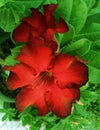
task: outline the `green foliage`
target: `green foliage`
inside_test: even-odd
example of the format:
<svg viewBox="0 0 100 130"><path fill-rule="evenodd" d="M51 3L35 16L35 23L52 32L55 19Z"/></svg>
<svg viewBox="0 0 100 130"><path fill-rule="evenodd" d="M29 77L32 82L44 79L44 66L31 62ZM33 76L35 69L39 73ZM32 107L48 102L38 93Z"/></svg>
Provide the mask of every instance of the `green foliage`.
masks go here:
<svg viewBox="0 0 100 130"><path fill-rule="evenodd" d="M6 40L10 38L9 33L5 33L1 28L0 30L0 44L4 43Z"/></svg>
<svg viewBox="0 0 100 130"><path fill-rule="evenodd" d="M86 4L89 11L94 5L96 1L97 0L84 0L84 1Z"/></svg>
<svg viewBox="0 0 100 130"><path fill-rule="evenodd" d="M0 9L0 15L1 13L0 18L0 27L6 32L10 32L15 28L19 21L22 17L24 15L25 7L22 5L15 4L14 2L11 2L7 3L4 7L3 5ZM20 9L21 7L21 11Z"/></svg>
<svg viewBox="0 0 100 130"><path fill-rule="evenodd" d="M69 22L71 24L75 27L75 30L77 34L82 28L86 20L87 16L87 7L83 0L73 0L73 5L71 15Z"/></svg>
<svg viewBox="0 0 100 130"><path fill-rule="evenodd" d="M55 13L57 18L57 16L62 16L68 23L69 21L69 24L73 25L75 29L75 32L78 33L82 28L86 20L87 16L87 7L84 1L82 0L62 0L64 1L58 0L58 7Z"/></svg>
<svg viewBox="0 0 100 130"><path fill-rule="evenodd" d="M74 0L69 0L71 1L67 0L62 0L64 1L58 0L58 6L56 12L55 11L56 16L61 16L67 21L69 21L69 17L70 19L72 9L73 3Z"/></svg>
<svg viewBox="0 0 100 130"><path fill-rule="evenodd" d="M6 4L11 1L13 0L0 0L0 7L4 6Z"/></svg>
<svg viewBox="0 0 100 130"><path fill-rule="evenodd" d="M9 121L13 120L14 116L15 118L16 110L12 108L6 108L4 109L0 109L0 113L3 113L4 114L2 118L2 121L9 120Z"/></svg>
<svg viewBox="0 0 100 130"><path fill-rule="evenodd" d="M43 5L50 4L57 4L57 0L44 0Z"/></svg>
<svg viewBox="0 0 100 130"><path fill-rule="evenodd" d="M3 65L11 65L12 66L16 64L17 63L18 63L20 62L15 59L19 53L20 52L20 48L23 47L21 45L16 47L12 49L11 50L11 55L8 56L3 63Z"/></svg>
<svg viewBox="0 0 100 130"><path fill-rule="evenodd" d="M29 11L30 8L36 8L41 5L42 1L43 0L16 0L18 1L14 0L2 0L0 10L0 27L6 32L12 32L15 27L19 24L20 20L26 16Z"/></svg>
<svg viewBox="0 0 100 130"><path fill-rule="evenodd" d="M98 23L92 23L84 27L81 33L77 35L76 36L74 40L81 39L79 38L84 38L84 37L92 41L95 41L100 39L100 24Z"/></svg>
<svg viewBox="0 0 100 130"><path fill-rule="evenodd" d="M74 42L71 44L69 44L61 49L62 52L69 53L73 55L77 55L81 57L82 56L86 54L86 52L87 54L90 49L92 43L90 43L92 42L85 38L82 39L78 40Z"/></svg>

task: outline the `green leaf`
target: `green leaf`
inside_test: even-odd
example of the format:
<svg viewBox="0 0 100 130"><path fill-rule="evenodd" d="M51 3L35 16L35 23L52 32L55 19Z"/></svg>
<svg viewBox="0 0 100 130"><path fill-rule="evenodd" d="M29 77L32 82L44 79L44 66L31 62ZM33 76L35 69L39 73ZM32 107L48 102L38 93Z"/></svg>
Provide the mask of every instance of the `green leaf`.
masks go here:
<svg viewBox="0 0 100 130"><path fill-rule="evenodd" d="M63 35L61 40L60 43L61 47L65 45L73 39L75 34L75 30L73 26L69 24L68 27L69 25L69 31L63 34L59 34L62 35Z"/></svg>
<svg viewBox="0 0 100 130"><path fill-rule="evenodd" d="M92 66L89 66L89 82L93 83L100 84L100 69L97 68Z"/></svg>
<svg viewBox="0 0 100 130"><path fill-rule="evenodd" d="M0 109L0 113L4 113L3 118L2 116L2 121L6 120L7 119L10 121L14 119L12 118L16 116L16 110L13 108L2 108L4 109Z"/></svg>
<svg viewBox="0 0 100 130"><path fill-rule="evenodd" d="M95 8L99 10L99 11L95 12L94 10L94 14L92 11L91 13L92 9L90 12L90 13L86 21L83 29L82 32L87 29L90 25L96 23L96 24L100 24L100 18L99 20L100 14L100 5L98 8Z"/></svg>
<svg viewBox="0 0 100 130"><path fill-rule="evenodd" d="M92 47L90 51L85 55L82 57L88 61L89 73L89 82L94 83L100 83L100 51L92 50L95 48ZM96 47L95 43L94 46Z"/></svg>
<svg viewBox="0 0 100 130"><path fill-rule="evenodd" d="M11 3L10 7L13 15L13 19L16 25L17 25L22 18L25 17L25 6L22 4L20 4L15 1Z"/></svg>
<svg viewBox="0 0 100 130"><path fill-rule="evenodd" d="M22 18L24 18L27 14L28 16L28 12L30 8L36 8L44 1L40 0L19 0L15 1L11 1L6 4L6 6L1 7L0 10L0 27L6 32L12 32L15 27L19 24L20 20L22 20Z"/></svg>
<svg viewBox="0 0 100 130"><path fill-rule="evenodd" d="M69 21L69 17L70 19L72 9L73 3L74 0L58 0L58 6L55 12L55 13L58 17L61 16L67 21Z"/></svg>
<svg viewBox="0 0 100 130"><path fill-rule="evenodd" d="M75 114L76 112L81 116L86 118L87 116L88 118L88 114L89 114L85 109L84 107L78 104L74 104L75 108Z"/></svg>
<svg viewBox="0 0 100 130"><path fill-rule="evenodd" d="M84 0L84 1L86 4L88 9L91 9L95 3L97 1L95 0Z"/></svg>
<svg viewBox="0 0 100 130"><path fill-rule="evenodd" d="M5 4L13 0L0 0L0 7L4 6Z"/></svg>
<svg viewBox="0 0 100 130"><path fill-rule="evenodd" d="M61 121L53 127L52 126L51 130L62 130L60 129L64 130L65 122ZM68 126L67 125L67 127L68 127Z"/></svg>
<svg viewBox="0 0 100 130"><path fill-rule="evenodd" d="M14 3L13 2L9 2L5 7L4 5L1 9L0 7L0 27L6 32L11 32L16 26L21 18L20 19L20 15L22 17L24 14L25 9L23 5L14 5Z"/></svg>
<svg viewBox="0 0 100 130"><path fill-rule="evenodd" d="M61 52L69 53L69 54L81 56L81 57L87 53L88 53L88 52L90 49L91 45L91 41L87 40L89 39L82 38L84 39L81 39L66 46L61 49Z"/></svg>
<svg viewBox="0 0 100 130"><path fill-rule="evenodd" d="M20 63L16 60L15 61L15 57L11 56L8 56L5 60L3 64L4 65L12 66L16 64L16 63Z"/></svg>
<svg viewBox="0 0 100 130"><path fill-rule="evenodd" d="M30 130L40 130L40 128L33 125L31 127L30 125Z"/></svg>
<svg viewBox="0 0 100 130"><path fill-rule="evenodd" d="M4 65L11 65L12 66L16 64L17 63L18 63L20 62L15 59L19 53L20 52L20 48L23 46L21 45L16 47L12 49L11 50L11 55L8 56L5 60L3 64Z"/></svg>
<svg viewBox="0 0 100 130"><path fill-rule="evenodd" d="M41 4L42 2L43 4L43 0L16 0L18 1L14 1L14 3L20 5L24 5L26 9L27 8L36 8L40 6Z"/></svg>
<svg viewBox="0 0 100 130"><path fill-rule="evenodd" d="M95 102L97 99L97 93L89 90L83 90L85 91L81 91L81 98L84 99L84 104L87 108L87 105L90 105L92 103L90 102Z"/></svg>
<svg viewBox="0 0 100 130"><path fill-rule="evenodd" d="M92 50L99 52L100 52L100 40L98 40L93 43Z"/></svg>
<svg viewBox="0 0 100 130"><path fill-rule="evenodd" d="M11 49L11 53L13 57L17 57L18 53L19 55L20 49L21 49L23 45L19 45L21 46L16 46L15 48Z"/></svg>
<svg viewBox="0 0 100 130"><path fill-rule="evenodd" d="M43 4L45 5L48 4L57 4L57 0L45 0Z"/></svg>
<svg viewBox="0 0 100 130"><path fill-rule="evenodd" d="M99 13L100 15L100 1L98 1L97 3L96 1L94 8L92 8L89 12L89 16L93 15L91 16L95 15L94 16Z"/></svg>
<svg viewBox="0 0 100 130"><path fill-rule="evenodd" d="M2 121L5 121L8 117L8 115L6 114L2 117Z"/></svg>
<svg viewBox="0 0 100 130"><path fill-rule="evenodd" d="M69 22L71 24L75 27L75 32L78 33L82 28L85 23L87 16L87 10L88 12L87 7L84 1L82 0L73 0L73 3L71 15Z"/></svg>
<svg viewBox="0 0 100 130"><path fill-rule="evenodd" d="M100 52L94 51L95 50L90 50L87 54L82 57L85 58L87 61L88 59L88 65L92 66L96 68L100 69Z"/></svg>
<svg viewBox="0 0 100 130"><path fill-rule="evenodd" d="M85 38L84 37L90 40L95 41L99 40L100 38L100 24L96 23L91 23L88 27L84 27L83 31L79 34L75 36L74 40L77 40L81 38Z"/></svg>

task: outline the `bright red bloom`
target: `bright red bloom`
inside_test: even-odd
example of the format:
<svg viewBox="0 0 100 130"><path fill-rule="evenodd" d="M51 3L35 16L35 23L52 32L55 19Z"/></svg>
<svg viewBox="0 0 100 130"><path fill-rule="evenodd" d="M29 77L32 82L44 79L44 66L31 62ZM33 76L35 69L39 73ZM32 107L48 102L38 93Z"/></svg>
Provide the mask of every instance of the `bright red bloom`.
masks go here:
<svg viewBox="0 0 100 130"><path fill-rule="evenodd" d="M68 27L65 21L61 18L60 19L58 23L57 24L54 18L53 14L57 6L56 4L52 4L50 5L45 5L44 8L44 14L43 14L36 9L31 9L32 11L32 15L23 19L21 24L14 30L13 35L13 39L17 42L28 42L29 40L29 39L31 32L33 36L36 37L40 37L44 39L45 39L46 42L48 42L48 44L52 44L51 43L55 45L56 44L55 41L54 36L55 32L64 33L68 31Z"/></svg>
<svg viewBox="0 0 100 130"><path fill-rule="evenodd" d="M39 113L39 115L44 115L51 111L55 114L60 117L65 117L71 113L72 103L79 99L80 95L80 93L79 88L87 82L88 78L88 74L87 67L75 57L66 54L60 53L60 54L56 56L51 49L45 46L40 42L42 41L38 39L38 44L28 44L26 45L22 48L20 53L17 58L20 62L21 63L14 65L16 66L6 66L5 69L11 71L7 81L7 85L10 90L14 90L18 88L21 88L21 90L17 96L16 97L16 106L20 113L21 112L27 107L32 106L38 109Z"/></svg>

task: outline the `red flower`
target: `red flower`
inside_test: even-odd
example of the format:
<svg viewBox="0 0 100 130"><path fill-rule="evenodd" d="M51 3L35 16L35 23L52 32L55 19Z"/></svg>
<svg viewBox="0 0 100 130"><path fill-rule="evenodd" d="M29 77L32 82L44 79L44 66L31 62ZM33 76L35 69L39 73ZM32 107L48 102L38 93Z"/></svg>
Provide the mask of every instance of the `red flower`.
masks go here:
<svg viewBox="0 0 100 130"><path fill-rule="evenodd" d="M44 14L43 14L36 9L31 9L32 11L32 15L23 19L21 24L15 29L13 33L13 37L16 42L28 42L29 40L30 34L31 32L34 37L40 37L44 39L48 42L48 44L54 43L54 45L58 43L55 43L55 39L54 36L55 32L63 33L68 31L68 27L65 21L61 18L60 19L58 23L57 24L54 18L53 14L57 6L57 5L54 4L50 5L45 5L44 8Z"/></svg>
<svg viewBox="0 0 100 130"><path fill-rule="evenodd" d="M38 109L39 113L39 115L44 115L51 111L55 114L60 117L65 117L71 113L72 103L79 99L80 95L80 93L79 88L86 83L88 78L88 74L87 67L75 57L66 54L60 53L59 55L55 55L51 49L41 44L41 40L38 39L38 44L28 44L26 45L22 48L20 53L17 58L20 62L21 63L14 65L16 66L6 66L5 69L11 71L7 81L7 85L10 90L14 90L18 88L21 88L21 90L17 96L16 97L16 106L20 113L21 112L27 107L32 106Z"/></svg>

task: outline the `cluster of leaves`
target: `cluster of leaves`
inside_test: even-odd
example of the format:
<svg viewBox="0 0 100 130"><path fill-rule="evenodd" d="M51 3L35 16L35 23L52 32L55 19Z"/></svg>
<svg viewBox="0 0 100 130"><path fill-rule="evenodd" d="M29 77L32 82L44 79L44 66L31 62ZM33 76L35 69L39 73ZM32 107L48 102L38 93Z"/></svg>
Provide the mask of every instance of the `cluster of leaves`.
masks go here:
<svg viewBox="0 0 100 130"><path fill-rule="evenodd" d="M18 114L13 103L15 101L11 98L14 98L17 92L13 92L13 94L8 90L6 88L5 81L8 75L8 72L4 72L0 70L0 84L0 89L5 95L0 92L0 113L4 113L3 120L7 119L11 120L14 119L18 119L22 120L22 125L29 125L30 130L40 130L41 128L44 130L99 130L100 128L99 124L100 120L99 116L100 108L100 71L100 14L100 0L0 0L0 63L2 67L5 65L13 65L17 62L14 58L16 57L19 52L22 45L15 44L12 39L11 35L14 29L20 22L24 17L30 15L30 8L36 8L41 9L44 4L52 4L57 3L58 7L54 14L56 19L59 19L59 16L62 16L69 25L69 32L64 34L55 34L60 44L61 52L68 53L72 55L77 55L86 60L89 70L89 81L86 85L81 88L81 97L79 102L74 105L74 109L71 115L64 119L60 119L50 113L46 116L42 117L37 116L37 112L36 109L30 108L26 109L22 114Z"/></svg>

